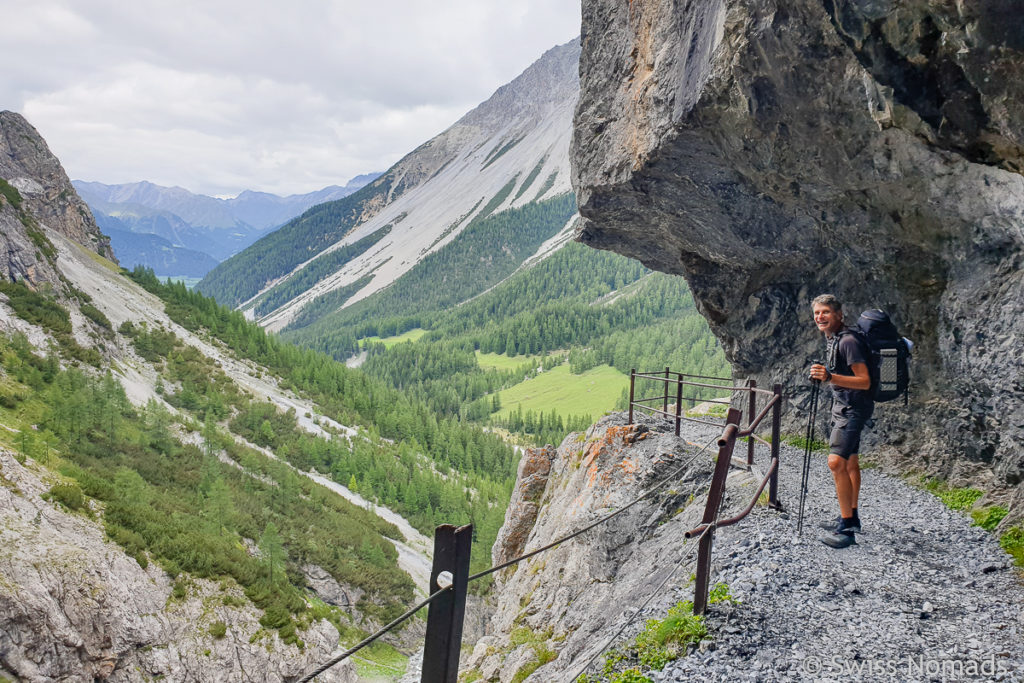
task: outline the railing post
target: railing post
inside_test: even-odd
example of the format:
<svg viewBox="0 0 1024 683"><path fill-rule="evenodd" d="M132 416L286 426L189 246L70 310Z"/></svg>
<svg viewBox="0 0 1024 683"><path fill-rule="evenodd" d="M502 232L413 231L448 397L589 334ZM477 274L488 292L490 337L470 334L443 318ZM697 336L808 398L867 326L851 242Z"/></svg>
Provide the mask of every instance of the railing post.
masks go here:
<svg viewBox="0 0 1024 683"><path fill-rule="evenodd" d="M633 405L634 399L635 377L636 370L631 368L630 375L630 384L628 413L628 424L633 425Z"/></svg>
<svg viewBox="0 0 1024 683"><path fill-rule="evenodd" d="M681 410L683 381L681 373L677 373L677 391L675 417L675 427L674 432L676 437L680 437L681 425L681 418L682 414Z"/></svg>
<svg viewBox="0 0 1024 683"><path fill-rule="evenodd" d="M721 441L706 505L701 524L713 524L717 517L734 448L738 426L742 418L739 410L730 407L727 416L727 425ZM710 575L712 543L715 530L711 528L701 534L699 541L694 593L693 610L694 615L703 615L707 607Z"/></svg>
<svg viewBox="0 0 1024 683"><path fill-rule="evenodd" d="M451 589L431 603L428 611L421 679L421 683L457 683L469 572L472 531L472 524L457 528L452 525L441 525L435 529L433 564L430 577L429 594L433 593L448 585L442 573L449 573Z"/></svg>
<svg viewBox="0 0 1024 683"><path fill-rule="evenodd" d="M756 392L757 384L755 379L749 379L747 385L749 389L749 409L747 422L748 426L752 425L757 414L756 409ZM748 438L748 443L747 462L748 466L753 466L754 458L755 438L754 440L753 432Z"/></svg>
<svg viewBox="0 0 1024 683"><path fill-rule="evenodd" d="M773 391L776 401L772 413L771 454L773 460L780 457L782 394L782 384L776 383L773 387ZM769 506L774 509L779 510L783 509L778 497L778 474L781 467L781 461L771 476L769 487Z"/></svg>
<svg viewBox="0 0 1024 683"><path fill-rule="evenodd" d="M670 368L666 365L664 373L665 378L664 387L663 407L662 412L667 413L669 393L668 385L668 381L670 373Z"/></svg>

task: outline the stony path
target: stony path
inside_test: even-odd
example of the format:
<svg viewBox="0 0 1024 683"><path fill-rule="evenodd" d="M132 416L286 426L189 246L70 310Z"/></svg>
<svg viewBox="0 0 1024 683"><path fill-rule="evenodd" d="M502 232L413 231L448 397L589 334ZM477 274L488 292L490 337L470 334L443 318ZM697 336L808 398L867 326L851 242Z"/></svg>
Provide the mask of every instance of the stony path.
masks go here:
<svg viewBox="0 0 1024 683"><path fill-rule="evenodd" d="M781 514L759 507L742 523L719 531L714 545L715 580L725 581L741 603L735 606L713 606L707 623L715 638L714 649L672 661L662 673L651 675L654 681L895 681L1024 680L1024 576L999 547L994 536L972 525L966 516L950 511L935 497L874 469L863 472L860 512L864 527L856 546L836 551L818 542L818 521L837 516L834 488L823 456L815 456L802 538L796 538L796 512L802 450L784 448L780 487L782 500L792 514ZM674 588L677 600L692 599L692 587Z"/></svg>

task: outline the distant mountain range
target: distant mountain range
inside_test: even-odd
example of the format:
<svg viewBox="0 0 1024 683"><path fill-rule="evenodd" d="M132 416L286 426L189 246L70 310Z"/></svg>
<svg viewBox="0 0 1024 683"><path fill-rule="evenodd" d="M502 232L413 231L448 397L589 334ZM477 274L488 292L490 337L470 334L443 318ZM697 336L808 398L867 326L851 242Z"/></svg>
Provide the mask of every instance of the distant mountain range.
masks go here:
<svg viewBox="0 0 1024 683"><path fill-rule="evenodd" d="M89 206L103 232L109 235L115 253L124 266L146 265L162 276L202 277L218 263L248 246L264 235L313 206L348 196L376 178L381 174L365 174L354 178L344 186L333 185L314 192L283 197L268 193L245 191L233 198L224 199L193 193L179 187L166 187L147 182L111 185L95 182L73 181L74 187Z"/></svg>

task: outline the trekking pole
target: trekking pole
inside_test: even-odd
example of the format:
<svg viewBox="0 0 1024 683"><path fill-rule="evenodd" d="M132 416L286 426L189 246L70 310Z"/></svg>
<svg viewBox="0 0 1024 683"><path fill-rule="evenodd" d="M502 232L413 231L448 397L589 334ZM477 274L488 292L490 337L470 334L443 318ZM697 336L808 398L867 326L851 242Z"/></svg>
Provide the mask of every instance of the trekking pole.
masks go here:
<svg viewBox="0 0 1024 683"><path fill-rule="evenodd" d="M798 535L802 535L802 529L806 498L808 491L809 472L814 439L820 383L818 380L813 380L811 390L811 403L808 424L805 434L805 449L802 472L797 528Z"/></svg>

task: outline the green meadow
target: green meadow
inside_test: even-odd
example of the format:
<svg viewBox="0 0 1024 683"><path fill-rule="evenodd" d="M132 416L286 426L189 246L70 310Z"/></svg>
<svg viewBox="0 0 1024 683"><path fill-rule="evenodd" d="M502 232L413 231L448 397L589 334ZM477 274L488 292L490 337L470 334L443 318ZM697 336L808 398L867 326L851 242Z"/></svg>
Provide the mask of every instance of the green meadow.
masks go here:
<svg viewBox="0 0 1024 683"><path fill-rule="evenodd" d="M503 420L520 407L524 413L529 411L549 413L553 410L562 417L573 415L589 415L593 420L613 409L623 390L628 390L629 378L608 365L597 366L579 375L571 374L566 363L499 392L501 409L492 416Z"/></svg>
<svg viewBox="0 0 1024 683"><path fill-rule="evenodd" d="M372 336L361 339L362 342L368 342L383 343L386 348L390 348L397 344L409 341L416 341L427 334L427 330L420 328L414 328L400 335L382 338L377 336Z"/></svg>

